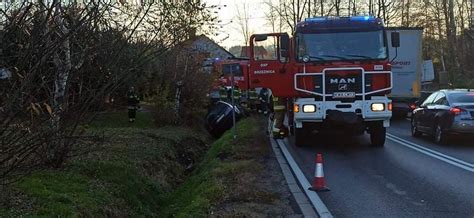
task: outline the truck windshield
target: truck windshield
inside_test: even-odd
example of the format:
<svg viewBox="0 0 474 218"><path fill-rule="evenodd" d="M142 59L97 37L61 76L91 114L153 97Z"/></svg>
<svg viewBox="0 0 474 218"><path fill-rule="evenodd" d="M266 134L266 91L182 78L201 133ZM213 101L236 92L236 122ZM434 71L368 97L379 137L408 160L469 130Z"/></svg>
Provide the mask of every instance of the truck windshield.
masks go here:
<svg viewBox="0 0 474 218"><path fill-rule="evenodd" d="M323 61L346 60L362 60L387 59L387 48L384 41L384 34L382 30L376 30L378 31L362 32L340 32L324 33L302 34L298 34L298 58L301 62L304 56L308 56L310 61Z"/></svg>

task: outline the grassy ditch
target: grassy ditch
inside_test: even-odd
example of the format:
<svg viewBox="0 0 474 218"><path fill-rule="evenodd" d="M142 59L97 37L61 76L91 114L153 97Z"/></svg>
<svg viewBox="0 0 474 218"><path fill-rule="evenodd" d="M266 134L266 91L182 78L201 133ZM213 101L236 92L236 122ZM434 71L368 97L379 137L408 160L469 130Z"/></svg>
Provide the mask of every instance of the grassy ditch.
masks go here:
<svg viewBox="0 0 474 218"><path fill-rule="evenodd" d="M88 153L72 160L63 168L55 170L51 169L37 171L21 179L4 190L0 199L0 216L32 215L37 216L151 216L156 216L162 208L160 204L162 195L173 190L184 181L199 159L207 151L206 138L201 132L186 128L174 127L154 128L150 113L138 113L136 123L128 124L126 113L108 113L99 116L87 129L102 132L109 136L104 143L95 147Z"/></svg>
<svg viewBox="0 0 474 218"><path fill-rule="evenodd" d="M294 214L289 202L290 198L283 178L269 148L267 138L262 130L263 118L250 118L240 121L237 128L238 138L234 143L229 131L208 147L206 134L189 128L175 127L154 128L152 123L146 119L151 119L151 115L138 114L137 125L126 123L126 113L104 115L88 128L95 131L100 130L112 135L107 142L86 155L74 159L62 169L37 171L13 184L7 190L3 190L0 199L0 216L111 216L115 217L134 216L169 217L236 216L278 216Z"/></svg>
<svg viewBox="0 0 474 218"><path fill-rule="evenodd" d="M164 208L161 215L166 216L186 217L221 216L275 216L290 215L293 211L288 202L289 196L285 188L285 183L275 159L271 157L271 149L268 145L267 137L263 131L263 119L257 118L248 118L238 123L237 130L238 138L234 143L230 130L218 140L214 142L198 167L192 174L188 180L176 190L166 195L163 202Z"/></svg>

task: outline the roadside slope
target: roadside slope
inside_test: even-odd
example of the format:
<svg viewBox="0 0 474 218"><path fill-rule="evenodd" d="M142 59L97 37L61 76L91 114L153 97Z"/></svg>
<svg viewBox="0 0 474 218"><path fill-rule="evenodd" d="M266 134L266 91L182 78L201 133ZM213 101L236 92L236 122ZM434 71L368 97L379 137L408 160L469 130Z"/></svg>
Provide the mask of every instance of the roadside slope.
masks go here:
<svg viewBox="0 0 474 218"><path fill-rule="evenodd" d="M238 123L237 128L238 139L233 143L231 131L229 131L213 144L201 163L186 182L175 191L169 194L164 199L165 209L163 216L191 217L198 216L248 216L252 217L267 216L293 216L298 215L298 206L294 203L276 159L269 145L268 139L264 131L264 120L260 118L248 118Z"/></svg>
<svg viewBox="0 0 474 218"><path fill-rule="evenodd" d="M104 131L113 136L105 139L105 143L86 154L72 159L64 168L39 170L21 179L2 191L0 198L0 216L106 216L121 217L146 216L153 217L249 216L293 216L299 214L297 206L293 199L269 144L268 139L263 130L263 118L248 118L238 123L238 140L233 144L230 131L210 145L204 133L188 128L178 127L153 128L150 115L140 114L136 124L117 122L125 114L109 114L100 119L101 127L94 125L88 128Z"/></svg>
<svg viewBox="0 0 474 218"><path fill-rule="evenodd" d="M92 124L87 130L101 132L109 136L101 140L105 141L84 149L85 153L74 158L62 168L38 170L14 183L5 190L0 197L0 216L21 216L25 215L38 216L110 216L114 217L135 216L156 216L161 209L160 196L175 189L185 180L201 157L207 151L206 136L202 132L183 127L172 127L154 128L151 113L138 113L137 122L131 124L126 121L127 113L113 112L100 115Z"/></svg>

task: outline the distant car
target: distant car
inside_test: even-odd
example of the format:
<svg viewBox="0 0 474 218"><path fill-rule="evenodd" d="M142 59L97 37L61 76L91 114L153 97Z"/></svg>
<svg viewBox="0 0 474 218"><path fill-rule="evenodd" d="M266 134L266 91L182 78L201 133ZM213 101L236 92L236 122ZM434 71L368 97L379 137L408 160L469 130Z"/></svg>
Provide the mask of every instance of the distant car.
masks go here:
<svg viewBox="0 0 474 218"><path fill-rule="evenodd" d="M470 134L474 135L474 90L469 90L453 89L451 90L441 90L433 93L417 108L413 111L413 115L411 121L411 132L414 137L419 137L424 133L433 135L436 143L441 144L447 143L449 136L453 134Z"/></svg>

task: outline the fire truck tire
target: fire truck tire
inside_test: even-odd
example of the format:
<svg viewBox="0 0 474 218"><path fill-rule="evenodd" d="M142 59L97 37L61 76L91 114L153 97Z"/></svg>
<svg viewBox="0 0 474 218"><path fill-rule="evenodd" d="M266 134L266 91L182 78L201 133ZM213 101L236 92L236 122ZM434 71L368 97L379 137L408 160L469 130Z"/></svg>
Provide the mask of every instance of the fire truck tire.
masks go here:
<svg viewBox="0 0 474 218"><path fill-rule="evenodd" d="M293 131L294 136L294 140L295 146L300 147L306 146L307 144L307 130L304 128L294 128Z"/></svg>
<svg viewBox="0 0 474 218"><path fill-rule="evenodd" d="M386 139L386 128L381 124L375 124L370 127L370 133L371 145L374 147L383 147L385 143Z"/></svg>

